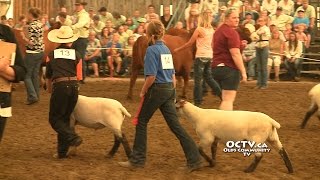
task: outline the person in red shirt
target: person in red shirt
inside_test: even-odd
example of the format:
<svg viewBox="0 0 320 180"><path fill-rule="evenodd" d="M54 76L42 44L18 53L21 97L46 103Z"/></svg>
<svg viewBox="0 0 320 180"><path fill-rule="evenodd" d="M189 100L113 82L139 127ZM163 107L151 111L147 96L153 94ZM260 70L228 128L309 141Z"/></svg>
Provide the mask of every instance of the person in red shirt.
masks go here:
<svg viewBox="0 0 320 180"><path fill-rule="evenodd" d="M236 29L239 23L239 14L237 10L230 8L225 13L225 20L223 24L217 29L214 35L212 43L213 50L212 73L213 77L219 84L222 90L222 101L219 108L223 110L233 110L233 103L235 99L237 91L240 81L240 76L245 83L247 81L247 77L240 49L242 42Z"/></svg>

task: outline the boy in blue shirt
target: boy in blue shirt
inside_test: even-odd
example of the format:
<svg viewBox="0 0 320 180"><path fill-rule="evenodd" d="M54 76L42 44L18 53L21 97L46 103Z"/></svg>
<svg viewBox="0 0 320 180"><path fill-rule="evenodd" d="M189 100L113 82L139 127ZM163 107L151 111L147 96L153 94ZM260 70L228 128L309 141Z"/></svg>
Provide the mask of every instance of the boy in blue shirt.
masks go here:
<svg viewBox="0 0 320 180"><path fill-rule="evenodd" d="M116 74L120 74L119 73L121 69L122 59L121 60L122 47L120 43L119 42L120 36L118 33L114 33L113 36L112 41L107 44L106 46L107 50L106 49L107 54L108 66L109 64L110 77L113 77L114 75L114 63L116 63Z"/></svg>

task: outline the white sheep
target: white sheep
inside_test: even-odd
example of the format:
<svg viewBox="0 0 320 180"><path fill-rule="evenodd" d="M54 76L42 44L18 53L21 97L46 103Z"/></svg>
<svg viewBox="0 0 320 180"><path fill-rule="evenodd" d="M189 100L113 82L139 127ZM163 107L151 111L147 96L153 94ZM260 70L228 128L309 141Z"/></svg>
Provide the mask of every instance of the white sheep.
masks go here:
<svg viewBox="0 0 320 180"><path fill-rule="evenodd" d="M226 142L229 141L241 141L245 140L249 141L253 141L257 143L263 143L266 141L278 150L281 156L284 161L289 173L293 173L293 169L288 156L279 139L276 129L280 128L280 124L265 114L257 112L241 111L228 111L212 109L202 109L184 100L181 100L176 103L176 107L181 115L185 116L188 120L192 122L200 139L199 151L202 156L209 162L211 167L215 165L215 159L218 141ZM255 158L251 165L244 172L254 172L262 157L262 153L255 153ZM206 147L211 146L212 159L207 156L203 150Z"/></svg>
<svg viewBox="0 0 320 180"><path fill-rule="evenodd" d="M300 127L303 129L306 126L307 122L313 114L317 111L318 111L318 114L317 114L319 121L320 119L320 112L319 108L320 104L320 84L316 84L309 92L309 95L311 99L311 104L308 111L307 112Z"/></svg>
<svg viewBox="0 0 320 180"><path fill-rule="evenodd" d="M121 103L116 100L112 99L97 97L88 97L80 95L79 94L77 103L72 114L70 118L70 126L74 129L77 124L88 128L99 129L106 127L110 128L114 134L114 144L110 152L106 156L110 158L114 156L120 145L121 142L125 150L127 156L129 157L131 153L131 150L128 142L124 134L121 130L122 124L126 116L131 117L130 113L123 107ZM68 155L71 155L75 153L75 147L71 147L69 151Z"/></svg>

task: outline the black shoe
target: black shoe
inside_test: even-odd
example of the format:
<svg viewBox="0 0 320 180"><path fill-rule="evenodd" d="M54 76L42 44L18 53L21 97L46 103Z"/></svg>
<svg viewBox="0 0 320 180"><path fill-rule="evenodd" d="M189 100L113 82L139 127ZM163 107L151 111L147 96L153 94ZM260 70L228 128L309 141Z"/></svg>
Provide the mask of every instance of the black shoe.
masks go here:
<svg viewBox="0 0 320 180"><path fill-rule="evenodd" d="M55 154L53 154L53 158L58 159L62 159L67 158L69 157L65 154L61 155L62 154L58 155L57 153Z"/></svg>
<svg viewBox="0 0 320 180"><path fill-rule="evenodd" d="M129 168L130 169L141 168L145 167L142 165L137 165L133 164L129 161L125 161L127 162L118 162L118 164L122 167Z"/></svg>
<svg viewBox="0 0 320 180"><path fill-rule="evenodd" d="M38 100L31 100L33 101L29 101L25 102L26 105L30 105L34 104L38 102Z"/></svg>
<svg viewBox="0 0 320 180"><path fill-rule="evenodd" d="M80 145L82 142L82 138L80 137L78 137L76 138L70 142L70 146L76 146L76 147Z"/></svg>

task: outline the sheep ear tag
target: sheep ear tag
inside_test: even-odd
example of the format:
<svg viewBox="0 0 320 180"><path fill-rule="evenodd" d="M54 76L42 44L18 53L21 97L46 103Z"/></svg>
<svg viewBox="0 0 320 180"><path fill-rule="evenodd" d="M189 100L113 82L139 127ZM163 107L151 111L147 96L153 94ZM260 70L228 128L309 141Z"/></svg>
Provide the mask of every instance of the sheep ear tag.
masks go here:
<svg viewBox="0 0 320 180"><path fill-rule="evenodd" d="M179 100L179 106L182 107L188 102L184 100Z"/></svg>
<svg viewBox="0 0 320 180"><path fill-rule="evenodd" d="M163 70L167 70L174 69L173 60L172 55L170 54L161 54L161 58L162 68Z"/></svg>
<svg viewBox="0 0 320 180"><path fill-rule="evenodd" d="M180 101L175 101L175 107L178 108L180 107Z"/></svg>

